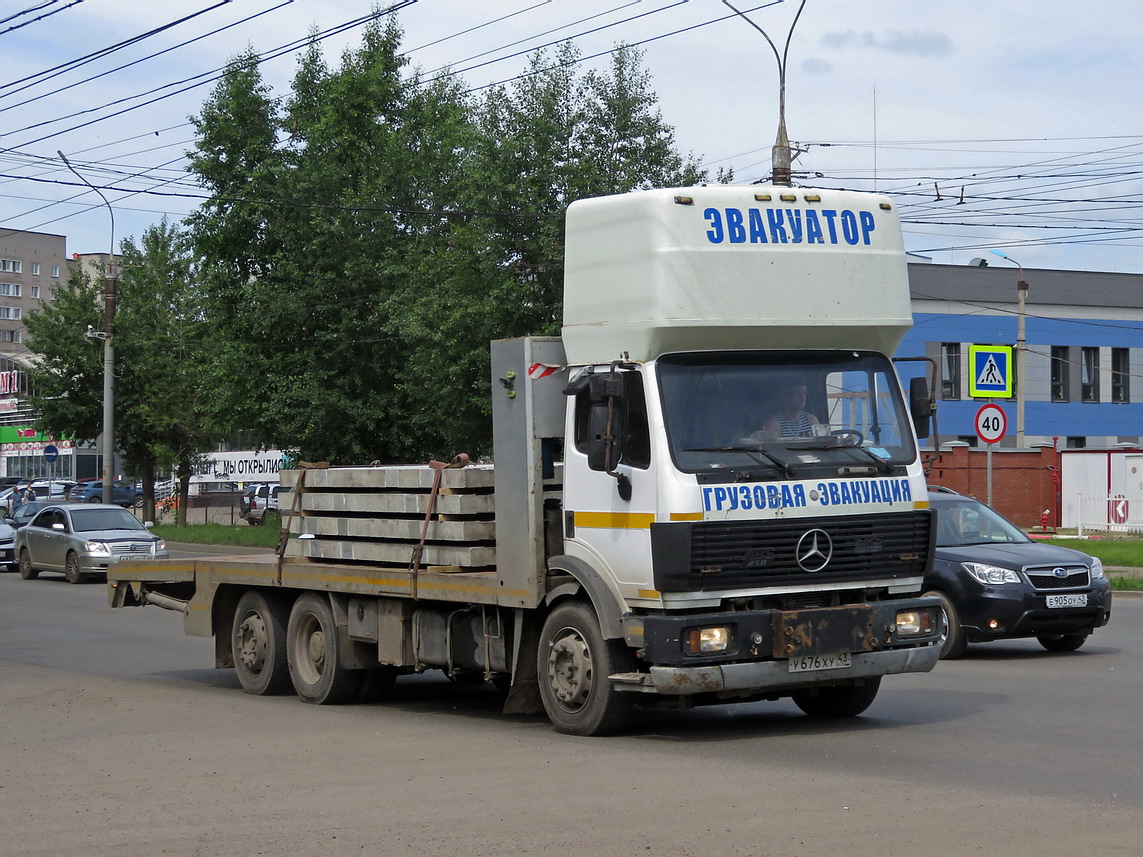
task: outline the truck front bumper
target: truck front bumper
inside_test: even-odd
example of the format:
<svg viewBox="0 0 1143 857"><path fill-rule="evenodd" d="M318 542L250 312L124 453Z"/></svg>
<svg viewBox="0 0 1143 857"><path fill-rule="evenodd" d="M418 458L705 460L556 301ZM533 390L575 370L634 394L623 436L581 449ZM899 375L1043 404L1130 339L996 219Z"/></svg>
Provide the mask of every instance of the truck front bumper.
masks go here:
<svg viewBox="0 0 1143 857"><path fill-rule="evenodd" d="M787 693L800 687L839 684L880 675L931 671L939 659L941 619L939 601L929 596L791 610L770 609L627 617L627 644L639 648L646 669L609 677L616 689L677 696L716 692L743 694ZM685 643L698 628L721 630L725 642L722 651L698 653ZM909 626L897 624L910 615Z"/></svg>
<svg viewBox="0 0 1143 857"><path fill-rule="evenodd" d="M648 673L619 674L611 677L616 689L670 695L689 695L714 692L748 693L773 691L780 693L806 686L827 684L833 681L841 683L854 679L911 672L926 672L932 670L939 659L940 645L933 644L921 647L852 654L850 668L791 673L786 660L688 667L676 666L652 666Z"/></svg>

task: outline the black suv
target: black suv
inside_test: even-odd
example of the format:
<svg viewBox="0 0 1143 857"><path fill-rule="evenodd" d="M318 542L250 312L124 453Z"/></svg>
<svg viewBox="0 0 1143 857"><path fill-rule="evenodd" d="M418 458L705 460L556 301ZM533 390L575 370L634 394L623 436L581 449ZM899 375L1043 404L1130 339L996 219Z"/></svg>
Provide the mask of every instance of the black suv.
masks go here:
<svg viewBox="0 0 1143 857"><path fill-rule="evenodd" d="M937 516L937 534L932 571L925 578L926 594L939 596L948 619L941 658L961 657L968 643L1035 637L1045 649L1055 652L1073 651L1081 647L1093 630L1106 624L1110 617L1111 591L1099 560L1079 551L1036 542L988 506L972 498L941 488L929 487L929 501Z"/></svg>

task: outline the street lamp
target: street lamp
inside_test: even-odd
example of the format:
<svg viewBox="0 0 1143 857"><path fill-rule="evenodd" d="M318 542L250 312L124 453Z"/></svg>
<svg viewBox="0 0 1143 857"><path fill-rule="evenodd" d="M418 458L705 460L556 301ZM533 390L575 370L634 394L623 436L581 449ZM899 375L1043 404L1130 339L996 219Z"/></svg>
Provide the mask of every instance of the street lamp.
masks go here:
<svg viewBox="0 0 1143 857"><path fill-rule="evenodd" d="M787 35L784 49L780 54L772 39L762 28L726 0L722 0L723 4L761 33L771 47L777 61L779 73L779 123L775 144L772 148L772 183L776 186L790 186L792 161L794 156L791 152L785 121L785 87L787 58L793 31L806 4L806 0L802 0Z"/></svg>
<svg viewBox="0 0 1143 857"><path fill-rule="evenodd" d="M104 273L104 331L96 331L89 326L86 337L103 340L103 465L102 470L103 500L110 503L114 473L114 453L115 449L114 428L114 356L113 339L116 296L116 280L113 274L115 249L114 238L114 212L105 195L78 172L70 163L62 151L56 150L59 156L70 171L101 197L109 212L111 225L111 247Z"/></svg>
<svg viewBox="0 0 1143 857"><path fill-rule="evenodd" d="M1017 300L1018 310L1018 325L1016 349L1016 397L1017 407L1016 430L1016 446L1020 449L1024 448L1025 429L1024 408L1025 397L1024 386L1025 381L1026 337L1025 331L1026 317L1026 297L1029 286L1025 279L1022 265L1001 251L992 249L992 253L1018 266Z"/></svg>

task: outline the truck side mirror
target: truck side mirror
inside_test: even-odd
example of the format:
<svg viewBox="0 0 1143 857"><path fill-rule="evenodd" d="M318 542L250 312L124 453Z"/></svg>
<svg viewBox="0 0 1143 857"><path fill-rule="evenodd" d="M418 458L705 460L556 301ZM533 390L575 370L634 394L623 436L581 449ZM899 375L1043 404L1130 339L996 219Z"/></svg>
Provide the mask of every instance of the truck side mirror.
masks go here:
<svg viewBox="0 0 1143 857"><path fill-rule="evenodd" d="M930 422L935 410L935 404L930 394L927 378L921 377L915 377L910 380L909 395L909 405L911 417L917 437L923 439L930 436Z"/></svg>
<svg viewBox="0 0 1143 857"><path fill-rule="evenodd" d="M621 374L613 372L607 374L593 375L590 379L588 391L590 404L588 414L587 451L588 465L591 470L604 472L616 478L621 499L630 500L631 486L627 476L614 472L623 455L626 432L625 382Z"/></svg>
<svg viewBox="0 0 1143 857"><path fill-rule="evenodd" d="M618 428L618 407L604 403L590 405L588 419L587 453L588 465L591 470L605 472L613 469L621 454L622 441L614 434Z"/></svg>
<svg viewBox="0 0 1143 857"><path fill-rule="evenodd" d="M625 383L622 375L614 372L605 374L591 375L588 390L589 395L588 434L587 441L589 466L592 470L611 472L622 458L625 433Z"/></svg>

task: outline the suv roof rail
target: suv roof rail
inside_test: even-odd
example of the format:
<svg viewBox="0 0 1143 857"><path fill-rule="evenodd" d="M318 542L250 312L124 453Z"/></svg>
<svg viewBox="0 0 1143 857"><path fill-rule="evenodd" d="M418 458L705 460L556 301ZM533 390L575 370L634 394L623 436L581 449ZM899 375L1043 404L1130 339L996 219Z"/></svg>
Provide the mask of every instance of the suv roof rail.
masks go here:
<svg viewBox="0 0 1143 857"><path fill-rule="evenodd" d="M942 486L928 485L927 489L929 493L938 493L958 495L960 493L948 487Z"/></svg>

